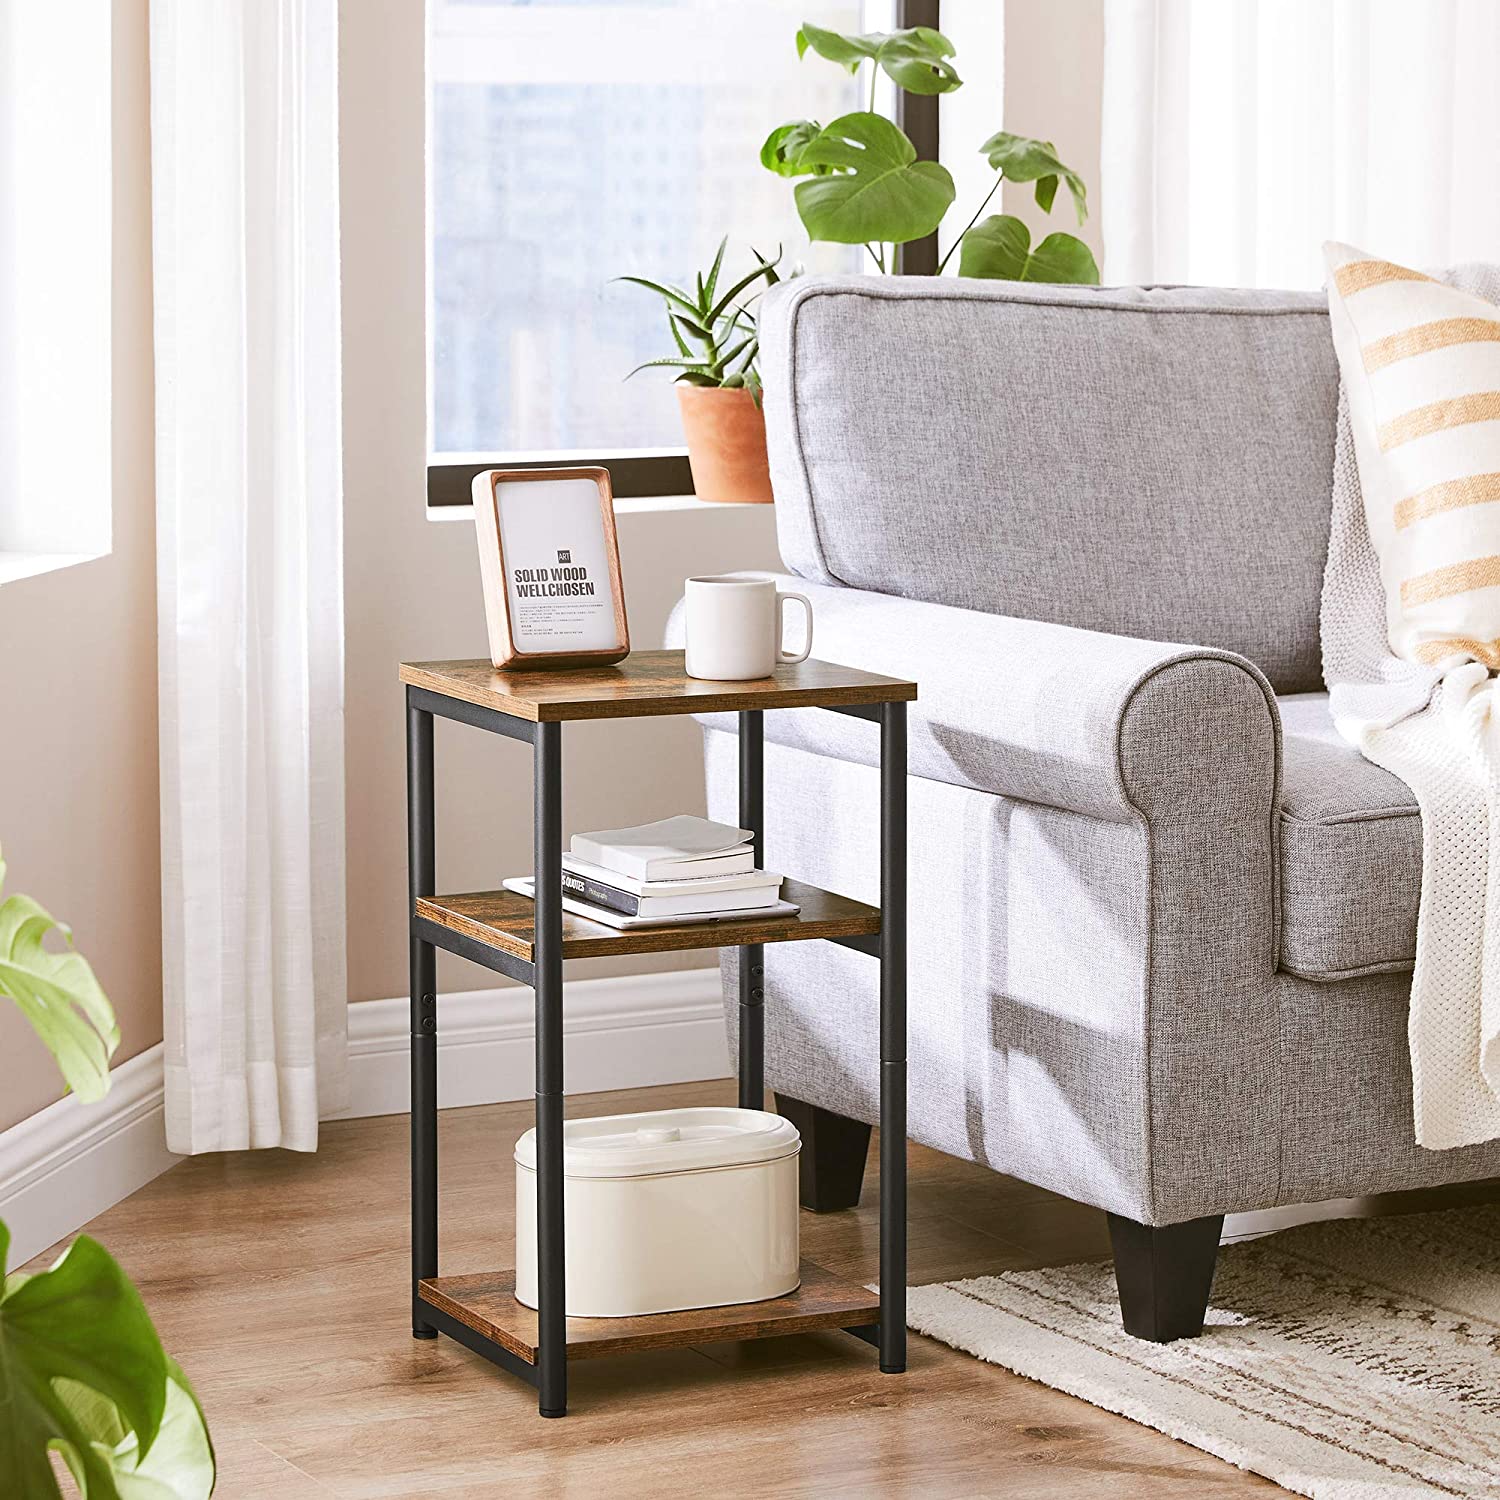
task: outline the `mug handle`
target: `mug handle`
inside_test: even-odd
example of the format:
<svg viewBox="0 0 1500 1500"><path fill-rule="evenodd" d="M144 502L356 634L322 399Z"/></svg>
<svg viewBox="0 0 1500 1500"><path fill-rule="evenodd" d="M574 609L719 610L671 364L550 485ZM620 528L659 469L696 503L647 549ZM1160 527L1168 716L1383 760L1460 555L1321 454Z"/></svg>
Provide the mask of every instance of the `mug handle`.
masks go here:
<svg viewBox="0 0 1500 1500"><path fill-rule="evenodd" d="M805 661L810 655L813 633L813 610L810 600L802 594L793 592L777 592L777 659L779 663L793 664ZM804 608L806 620L806 634L803 648L799 654L789 653L783 649L786 619L783 606L789 601L796 601Z"/></svg>

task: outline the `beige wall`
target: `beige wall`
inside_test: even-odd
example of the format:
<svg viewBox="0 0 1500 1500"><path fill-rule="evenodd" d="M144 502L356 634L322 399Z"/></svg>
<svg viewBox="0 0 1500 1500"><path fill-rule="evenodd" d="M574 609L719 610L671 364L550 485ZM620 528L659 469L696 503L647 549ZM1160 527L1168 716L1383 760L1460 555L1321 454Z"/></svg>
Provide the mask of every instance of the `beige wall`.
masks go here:
<svg viewBox="0 0 1500 1500"><path fill-rule="evenodd" d="M131 1057L161 1038L150 246L147 0L116 0L114 85L115 173L113 224L113 551L107 558L0 586L0 845L9 868L6 889L28 893L70 925L116 1007L123 1036L117 1062ZM57 1068L9 1002L0 1000L0 1130L61 1096ZM59 453L58 483L78 482Z"/></svg>
<svg viewBox="0 0 1500 1500"><path fill-rule="evenodd" d="M1009 131L1053 141L1063 161L1080 172L1089 190L1090 218L1080 230L1065 192L1060 192L1050 217L1037 210L1031 185L1006 185L1002 192L1005 211L1021 217L1032 230L1034 240L1059 230L1076 233L1089 244L1102 267L1103 253L1098 214L1100 199L1100 143L1103 73L1104 0L1005 0L1004 122Z"/></svg>
<svg viewBox="0 0 1500 1500"><path fill-rule="evenodd" d="M421 0L344 0L340 15L344 305L350 999L399 996L406 986L403 724L394 664L401 659L484 654L485 636L473 535L468 525L428 523L421 512L424 477L423 21ZM1103 0L1011 0L1006 11L1005 121L1008 128L1049 136L1097 193ZM441 722L437 732L439 886L471 890L530 867L530 772L526 748ZM684 723L644 722L612 726L575 725L565 733L565 829L617 824L702 806L698 732ZM777 566L771 516L758 510L622 516L620 534L633 636L637 646L655 645L683 577L694 572ZM485 972L445 957L440 979L445 988L480 987L494 982ZM624 963L586 967L594 974L624 970ZM704 954L677 958L683 967L703 963ZM1099 248L1092 219L1084 235ZM655 957L633 967L661 966Z"/></svg>
<svg viewBox="0 0 1500 1500"><path fill-rule="evenodd" d="M346 583L349 980L351 1000L390 997L406 991L404 767L404 715L396 668L400 660L484 655L487 647L473 526L424 519L425 441L424 371L423 16L421 0L343 0L341 76ZM449 890L484 888L530 868L531 776L527 747L439 721L436 738L438 885ZM611 726L571 725L564 735L564 827L569 830L637 821L703 806L700 736L685 722L642 721ZM632 637L637 648L659 645L667 613L688 573L776 566L772 517L763 507L621 515L619 531ZM442 988L481 988L496 982L486 971L443 956ZM580 969L593 975L664 966L654 957ZM685 954L677 966L701 966L709 955ZM675 399L664 381L660 398Z"/></svg>
<svg viewBox="0 0 1500 1500"><path fill-rule="evenodd" d="M0 743L0 844L10 868L8 890L25 890L71 923L120 1014L123 1061L161 1039L150 256L147 0L116 0L114 549L107 559L4 586L0 593L0 697L8 711ZM349 990L352 1001L402 994L406 985L403 717L395 664L402 658L483 654L483 614L472 528L425 521L422 0L345 0L341 48L345 372ZM529 866L529 769L523 748L443 724L438 735L440 876L455 889L485 884ZM685 724L645 724L570 732L565 757L565 818L573 828L702 805L698 733ZM634 641L655 645L686 573L776 565L772 517L762 510L624 515L619 527ZM0 1006L0 1130L61 1095L51 1059L9 1005ZM485 972L455 962L445 987L478 987L490 982Z"/></svg>
<svg viewBox="0 0 1500 1500"><path fill-rule="evenodd" d="M0 699L8 711L0 743L0 833L12 890L25 890L70 922L119 1010L124 1060L161 1039L150 294L149 149L146 0L116 0L116 69L114 550L108 559L0 587ZM401 995L405 987L402 700L394 669L398 659L483 653L483 617L472 534L467 526L429 524L422 515L424 457L422 0L344 0L341 17L342 230L344 270L348 823L351 1000ZM1103 0L1009 0L1006 10L1005 126L1051 137L1097 193ZM529 864L529 769L524 748L445 724L438 731L440 883L470 889ZM688 725L650 722L569 730L565 758L565 824L574 829L701 806L698 736ZM776 566L769 514L743 510L622 516L620 530L634 640L654 645L682 578L691 572ZM0 1129L34 1112L60 1093L49 1058L8 1006L0 1007ZM442 978L448 988L486 985L485 973L456 963ZM1006 208L1035 220L1034 210L1007 198Z"/></svg>

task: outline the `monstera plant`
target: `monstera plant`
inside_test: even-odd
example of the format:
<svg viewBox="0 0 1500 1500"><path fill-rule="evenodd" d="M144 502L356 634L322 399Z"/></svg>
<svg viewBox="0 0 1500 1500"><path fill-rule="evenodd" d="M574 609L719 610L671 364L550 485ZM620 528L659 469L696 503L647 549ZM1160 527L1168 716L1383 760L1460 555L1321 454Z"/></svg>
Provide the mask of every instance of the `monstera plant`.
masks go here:
<svg viewBox="0 0 1500 1500"><path fill-rule="evenodd" d="M215 1485L215 1463L206 1423L186 1375L165 1353L137 1290L106 1250L89 1236L79 1236L49 1271L5 1274L11 1234L0 1221L0 1494L8 1500L58 1500L61 1494L51 1459L54 1454L65 1464L84 1500L206 1500ZM120 1041L113 1010L86 959L72 948L70 933L31 898L14 894L0 903L0 995L11 997L55 1058L69 1088L84 1101L100 1100L109 1088L109 1061ZM49 947L46 940L55 933L64 946ZM6 867L0 859L0 888Z"/></svg>
<svg viewBox="0 0 1500 1500"><path fill-rule="evenodd" d="M908 94L941 95L961 86L951 42L934 28L916 27L889 33L843 34L805 23L795 37L799 56L813 53L856 74L868 67L870 107L822 125L806 118L787 122L773 130L761 148L761 164L778 175L798 179L794 202L810 240L865 245L880 272L896 269L895 247L935 232L957 196L952 177L940 163L920 160L911 141L897 125L874 111L876 83L881 71ZM959 275L1008 280L1097 284L1100 274L1088 245L1069 233L1053 232L1033 247L1029 228L1014 215L996 214L981 218L1003 181L1034 184L1035 202L1048 214L1065 183L1080 225L1087 217L1086 188L1078 173L1061 161L1052 143L1000 130L979 147L997 177L938 267L940 275L957 249Z"/></svg>

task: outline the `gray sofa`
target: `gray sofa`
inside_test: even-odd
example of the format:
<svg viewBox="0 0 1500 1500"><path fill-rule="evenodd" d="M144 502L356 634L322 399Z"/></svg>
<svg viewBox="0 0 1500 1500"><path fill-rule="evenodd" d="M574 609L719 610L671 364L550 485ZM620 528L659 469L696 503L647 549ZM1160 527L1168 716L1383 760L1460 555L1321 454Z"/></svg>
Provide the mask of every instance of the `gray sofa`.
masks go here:
<svg viewBox="0 0 1500 1500"><path fill-rule="evenodd" d="M913 1139L1109 1211L1127 1328L1163 1340L1200 1329L1222 1214L1500 1174L1500 1144L1432 1154L1413 1143L1405 1027L1419 893L1420 819L1408 789L1338 740L1323 695L1317 618L1329 516L1338 377L1321 294L1200 289L1084 289L916 279L799 280L768 295L762 321L766 406L781 555L816 608L815 655L919 681L910 719L910 1131ZM875 965L832 943L766 947L766 1078L808 1135L809 1201L828 1208L858 1196L858 1155L878 1109ZM877 728L856 719L801 710L766 716L767 864L865 900L877 900ZM708 722L706 752L711 815L737 816L733 719ZM731 956L725 997L732 1031L736 993Z"/></svg>

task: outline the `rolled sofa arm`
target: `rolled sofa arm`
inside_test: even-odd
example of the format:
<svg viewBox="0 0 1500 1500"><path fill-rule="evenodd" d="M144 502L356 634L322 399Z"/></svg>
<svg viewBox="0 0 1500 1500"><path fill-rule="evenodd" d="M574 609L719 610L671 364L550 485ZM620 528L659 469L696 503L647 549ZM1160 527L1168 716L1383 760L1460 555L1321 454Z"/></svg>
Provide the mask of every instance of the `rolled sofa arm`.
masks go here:
<svg viewBox="0 0 1500 1500"><path fill-rule="evenodd" d="M1262 674L1246 659L1225 651L1147 641L787 578L780 585L807 594L814 604L814 656L919 683L919 698L909 709L909 768L916 775L1113 821L1234 815L1226 803L1262 811L1269 827L1279 788L1280 726L1274 695ZM879 739L861 722L815 709L767 715L766 738L856 763L875 764ZM682 645L684 607L679 603L667 625L667 645ZM733 728L727 716L704 716L713 727Z"/></svg>
<svg viewBox="0 0 1500 1500"><path fill-rule="evenodd" d="M1166 1224L1279 1201L1280 1160L1273 1119L1284 1066L1275 973L1280 949L1276 838L1281 736L1276 703L1262 674L1245 659L1221 651L1150 642L788 579L813 600L815 656L918 681L919 699L908 707L911 776L976 788L1009 802L1008 809L969 808L985 858L968 864L948 822L923 823L921 809L953 808L955 799L912 787L912 1136L1145 1223ZM871 976L822 944L787 944L770 987L778 1002L804 1015L800 1035L839 1036L838 1086L819 1048L793 1044L777 1028L766 1049L773 1086L860 1118L873 1119L874 1053L847 1056L845 996L870 995ZM780 765L767 781L768 838L773 860L834 888L870 894L870 872L806 823L811 807ZM880 737L871 723L815 709L766 714L766 738L866 766L876 763ZM734 757L727 734L709 734L710 807L719 818L735 817ZM823 761L808 773L830 798L839 787ZM669 623L669 645L682 642L681 609ZM735 731L734 715L710 717L712 729Z"/></svg>

